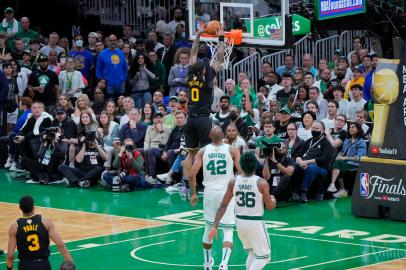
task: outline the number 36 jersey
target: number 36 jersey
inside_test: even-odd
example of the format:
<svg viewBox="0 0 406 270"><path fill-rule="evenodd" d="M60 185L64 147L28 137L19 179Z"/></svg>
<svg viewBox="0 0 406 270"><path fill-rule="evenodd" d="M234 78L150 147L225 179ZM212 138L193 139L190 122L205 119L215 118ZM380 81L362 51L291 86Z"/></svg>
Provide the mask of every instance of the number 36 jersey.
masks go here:
<svg viewBox="0 0 406 270"><path fill-rule="evenodd" d="M240 217L244 218L255 217L262 217L264 213L264 206L262 193L258 190L258 182L260 179L260 177L253 175L248 177L243 175L240 175L235 178L234 188L233 192L235 199L235 214L237 218Z"/></svg>
<svg viewBox="0 0 406 270"><path fill-rule="evenodd" d="M233 178L234 174L233 170L234 166L233 160L231 156L231 146L227 144L223 144L219 145L210 144L205 146L203 156L203 185L207 188L219 191L226 191L229 181Z"/></svg>
<svg viewBox="0 0 406 270"><path fill-rule="evenodd" d="M18 258L21 260L32 260L48 258L50 256L49 245L50 243L47 229L46 228L42 221L42 215L35 215L30 217L24 218L20 218L16 221L17 227L16 239L17 241Z"/></svg>

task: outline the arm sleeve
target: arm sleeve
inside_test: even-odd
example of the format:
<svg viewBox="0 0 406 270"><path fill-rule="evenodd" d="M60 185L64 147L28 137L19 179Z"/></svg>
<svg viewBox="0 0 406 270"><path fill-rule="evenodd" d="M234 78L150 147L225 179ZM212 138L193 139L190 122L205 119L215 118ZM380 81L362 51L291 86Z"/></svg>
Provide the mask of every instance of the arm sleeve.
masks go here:
<svg viewBox="0 0 406 270"><path fill-rule="evenodd" d="M117 169L120 169L121 156L120 158L118 154L117 154L113 162L112 166Z"/></svg>
<svg viewBox="0 0 406 270"><path fill-rule="evenodd" d="M148 150L146 149L150 148L151 134L150 135L152 127L153 126L149 126L147 129L145 136L144 143L144 150Z"/></svg>
<svg viewBox="0 0 406 270"><path fill-rule="evenodd" d="M104 65L102 57L102 56L101 52L98 56L96 68L96 75L97 79L102 79L103 77L102 70Z"/></svg>
<svg viewBox="0 0 406 270"><path fill-rule="evenodd" d="M166 142L164 151L167 152L170 148L172 144L173 138L173 136L175 129L173 129L168 138L167 142Z"/></svg>
<svg viewBox="0 0 406 270"><path fill-rule="evenodd" d="M155 78L155 74L149 70L145 67L144 69L147 75L150 79L154 79Z"/></svg>
<svg viewBox="0 0 406 270"><path fill-rule="evenodd" d="M171 68L169 73L168 80L168 85L171 86L176 86L177 84L178 83L174 81L175 77L174 73L175 67L175 66Z"/></svg>
<svg viewBox="0 0 406 270"><path fill-rule="evenodd" d="M137 158L132 160L132 166L137 172L138 173L143 170L144 159L143 159L142 155L139 155Z"/></svg>

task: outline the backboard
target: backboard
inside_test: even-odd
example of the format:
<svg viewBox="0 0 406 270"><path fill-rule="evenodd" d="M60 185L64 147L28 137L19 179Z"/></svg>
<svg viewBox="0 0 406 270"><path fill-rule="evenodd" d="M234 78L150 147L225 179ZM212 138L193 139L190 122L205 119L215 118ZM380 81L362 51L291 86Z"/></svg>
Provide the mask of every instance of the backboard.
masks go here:
<svg viewBox="0 0 406 270"><path fill-rule="evenodd" d="M232 29L239 29L243 30L242 45L249 45L272 46L284 46L286 42L285 20L285 16L288 12L288 0L187 0L189 37L193 41L196 37L196 30L200 21L207 22L213 20L219 20L224 26L224 30L229 31ZM201 37L202 41L213 38Z"/></svg>

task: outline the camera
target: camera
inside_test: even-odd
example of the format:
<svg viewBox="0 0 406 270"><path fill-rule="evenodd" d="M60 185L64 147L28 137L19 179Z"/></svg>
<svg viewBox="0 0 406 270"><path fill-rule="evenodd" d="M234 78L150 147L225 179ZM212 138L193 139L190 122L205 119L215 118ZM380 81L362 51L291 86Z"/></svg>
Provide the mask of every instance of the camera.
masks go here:
<svg viewBox="0 0 406 270"><path fill-rule="evenodd" d="M94 142L95 142L96 138L96 132L94 131L88 131L87 133L86 131L85 138L85 143L88 144Z"/></svg>
<svg viewBox="0 0 406 270"><path fill-rule="evenodd" d="M41 134L44 140L44 141L48 142L52 142L56 139L58 140L61 138L57 137L57 135L60 131L61 130L57 127L48 127L50 128L46 128L44 132Z"/></svg>
<svg viewBox="0 0 406 270"><path fill-rule="evenodd" d="M280 147L281 149L281 143L270 143L262 142L265 147L261 150L260 157L263 158L271 158L273 153L273 149L275 151L275 155L277 155L277 152Z"/></svg>
<svg viewBox="0 0 406 270"><path fill-rule="evenodd" d="M129 152L132 152L134 150L134 146L130 144L126 144L125 146L125 150Z"/></svg>

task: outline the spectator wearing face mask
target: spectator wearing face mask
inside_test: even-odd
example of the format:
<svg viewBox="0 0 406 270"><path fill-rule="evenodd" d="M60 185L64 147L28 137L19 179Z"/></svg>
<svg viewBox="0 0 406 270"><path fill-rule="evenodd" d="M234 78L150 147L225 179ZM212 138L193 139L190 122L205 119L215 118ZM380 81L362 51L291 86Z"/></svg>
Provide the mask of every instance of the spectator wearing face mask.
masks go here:
<svg viewBox="0 0 406 270"><path fill-rule="evenodd" d="M84 48L84 41L83 36L79 35L75 35L74 38L75 49L71 50L70 54L74 59L75 65L75 69L81 72L84 77L89 81L91 79L89 74L93 71L94 67L94 57L92 53Z"/></svg>

